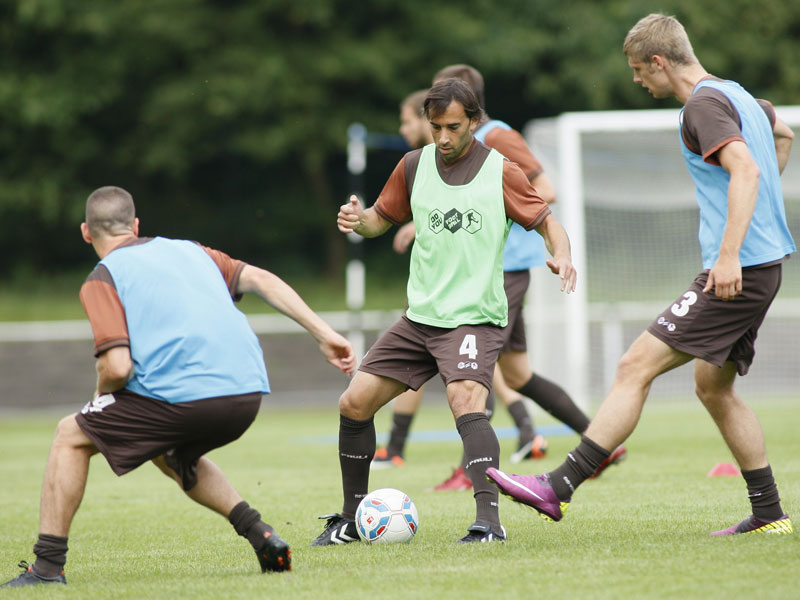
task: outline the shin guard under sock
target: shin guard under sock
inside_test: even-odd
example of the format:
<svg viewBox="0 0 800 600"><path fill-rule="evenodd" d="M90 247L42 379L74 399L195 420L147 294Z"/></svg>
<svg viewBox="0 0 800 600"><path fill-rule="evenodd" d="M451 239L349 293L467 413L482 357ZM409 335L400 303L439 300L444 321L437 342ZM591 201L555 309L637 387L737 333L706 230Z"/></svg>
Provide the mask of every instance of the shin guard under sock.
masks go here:
<svg viewBox="0 0 800 600"><path fill-rule="evenodd" d="M393 423L387 448L387 453L389 457L396 456L403 456L404 448L410 427L415 414L402 414L394 413L393 418Z"/></svg>
<svg viewBox="0 0 800 600"><path fill-rule="evenodd" d="M465 471L472 482L476 504L476 520L488 523L498 530L500 526L498 504L498 492L496 487L486 479L486 469L490 467L497 467L499 460L500 446L496 436L485 413L469 413L459 417L456 421L457 430L463 441L465 460Z"/></svg>
<svg viewBox="0 0 800 600"><path fill-rule="evenodd" d="M354 518L355 512L361 500L368 492L370 464L376 450L376 436L373 417L363 421L356 420L340 415L339 442L339 453L344 499L342 515L347 518Z"/></svg>
<svg viewBox="0 0 800 600"><path fill-rule="evenodd" d="M530 380L516 390L536 403L553 416L567 425L577 433L583 433L589 425L590 420L561 387L550 381L537 375L533 374Z"/></svg>
<svg viewBox="0 0 800 600"><path fill-rule="evenodd" d="M752 507L753 515L763 520L770 521L778 519L784 515L780 503L780 499L770 464L763 468L741 472L747 484L748 496Z"/></svg>
<svg viewBox="0 0 800 600"><path fill-rule="evenodd" d="M517 400L507 406L507 408L519 432L519 439L518 448L527 443L534 439L535 435L532 420L523 401Z"/></svg>

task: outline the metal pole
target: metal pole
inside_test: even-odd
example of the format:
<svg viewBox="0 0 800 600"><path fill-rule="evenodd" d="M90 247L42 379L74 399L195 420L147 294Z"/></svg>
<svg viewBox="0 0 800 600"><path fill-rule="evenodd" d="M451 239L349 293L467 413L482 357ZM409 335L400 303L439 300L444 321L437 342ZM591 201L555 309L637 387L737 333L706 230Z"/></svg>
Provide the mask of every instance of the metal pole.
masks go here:
<svg viewBox="0 0 800 600"><path fill-rule="evenodd" d="M349 325L348 338L354 348L357 360L360 362L365 352L365 338L363 330L361 312L364 308L365 296L365 270L363 260L363 237L351 232L348 236L349 242L349 258L346 270L346 300L349 313ZM355 122L348 127L347 163L350 176L350 189L363 202L363 176L366 166L367 131L365 125Z"/></svg>

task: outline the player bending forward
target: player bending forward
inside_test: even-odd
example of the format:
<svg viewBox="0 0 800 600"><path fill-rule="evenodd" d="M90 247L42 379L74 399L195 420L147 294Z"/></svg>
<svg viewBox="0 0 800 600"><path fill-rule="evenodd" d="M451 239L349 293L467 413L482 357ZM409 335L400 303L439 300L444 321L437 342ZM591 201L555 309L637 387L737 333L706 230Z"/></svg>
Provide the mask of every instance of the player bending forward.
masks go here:
<svg viewBox="0 0 800 600"><path fill-rule="evenodd" d="M121 476L150 460L166 475L176 481L189 498L229 519L236 532L251 543L263 571L284 571L291 568L290 546L244 501L216 465L203 455L240 437L255 419L264 393L270 392L261 347L246 318L232 303L244 293L251 291L307 329L317 341L327 360L350 375L356 367L352 346L314 313L288 285L271 273L190 241L140 237L132 196L118 187L103 187L90 194L81 231L85 241L92 244L101 261L81 288L81 298L94 332L97 374L96 395L81 412L61 419L51 447L42 488L39 537L34 547L35 564L19 563L26 570L2 588L66 582L64 573L69 529L85 490L90 458L100 451L116 474Z"/></svg>

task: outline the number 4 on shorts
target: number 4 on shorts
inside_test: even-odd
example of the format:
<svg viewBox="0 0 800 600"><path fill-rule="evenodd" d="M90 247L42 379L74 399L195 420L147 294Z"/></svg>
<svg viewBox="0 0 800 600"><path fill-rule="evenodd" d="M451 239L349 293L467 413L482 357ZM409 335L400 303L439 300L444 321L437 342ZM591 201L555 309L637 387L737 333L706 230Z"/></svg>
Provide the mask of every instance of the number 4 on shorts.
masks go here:
<svg viewBox="0 0 800 600"><path fill-rule="evenodd" d="M463 355L466 354L470 360L475 360L478 356L476 336L473 334L467 334L463 339L459 349L459 354Z"/></svg>

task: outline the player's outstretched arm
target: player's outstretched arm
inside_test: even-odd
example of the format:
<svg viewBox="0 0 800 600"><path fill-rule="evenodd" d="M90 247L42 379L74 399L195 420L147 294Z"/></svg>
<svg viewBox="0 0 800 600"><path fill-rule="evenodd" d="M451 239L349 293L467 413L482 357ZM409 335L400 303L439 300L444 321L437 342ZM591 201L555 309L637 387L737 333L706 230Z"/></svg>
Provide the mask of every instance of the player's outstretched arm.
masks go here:
<svg viewBox="0 0 800 600"><path fill-rule="evenodd" d="M326 360L351 377L357 367L355 353L350 343L310 308L294 289L277 276L266 270L250 265L246 265L240 275L237 289L238 293L255 293L271 306L294 320L308 331L318 343L321 351Z"/></svg>
<svg viewBox="0 0 800 600"><path fill-rule="evenodd" d="M779 171L782 173L788 161L794 137L794 132L780 119L776 117L775 124L773 128L773 133L776 152L778 161Z"/></svg>
<svg viewBox="0 0 800 600"><path fill-rule="evenodd" d="M349 202L340 207L337 217L337 226L342 233L356 233L366 238L376 237L382 234L391 227L391 223L382 218L372 207L364 210L357 196L351 195Z"/></svg>
<svg viewBox="0 0 800 600"><path fill-rule="evenodd" d="M545 261L547 265L553 273L559 275L561 282L561 291L568 293L574 291L577 277L577 273L571 261L571 248L567 234L562 225L550 213L540 225L534 229L543 237L547 248L554 259Z"/></svg>

